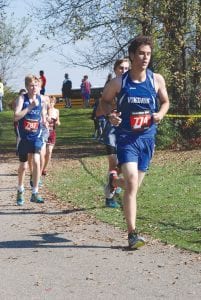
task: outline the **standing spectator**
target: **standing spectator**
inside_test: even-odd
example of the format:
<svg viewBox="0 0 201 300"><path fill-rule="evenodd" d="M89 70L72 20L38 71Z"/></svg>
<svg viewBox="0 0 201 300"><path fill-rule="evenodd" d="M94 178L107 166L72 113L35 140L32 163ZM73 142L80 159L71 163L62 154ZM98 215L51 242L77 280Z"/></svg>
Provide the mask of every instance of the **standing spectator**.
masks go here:
<svg viewBox="0 0 201 300"><path fill-rule="evenodd" d="M38 73L40 74L41 88L40 93L41 95L45 95L46 80L46 78L44 74L44 71L42 70Z"/></svg>
<svg viewBox="0 0 201 300"><path fill-rule="evenodd" d="M4 91L4 87L1 77L0 79L0 112L4 111L3 110L3 101Z"/></svg>
<svg viewBox="0 0 201 300"><path fill-rule="evenodd" d="M72 106L71 102L72 88L72 82L69 78L69 75L66 73L64 76L65 79L64 79L62 87L62 97L64 98L65 102L65 107L67 108L71 108Z"/></svg>
<svg viewBox="0 0 201 300"><path fill-rule="evenodd" d="M84 100L85 87L84 86L84 77L81 82L80 88L81 90L81 94L83 102L83 109L85 105Z"/></svg>
<svg viewBox="0 0 201 300"><path fill-rule="evenodd" d="M87 108L91 105L89 105L91 90L91 84L88 79L88 75L85 75L82 81L81 86L81 92L84 104L84 108Z"/></svg>

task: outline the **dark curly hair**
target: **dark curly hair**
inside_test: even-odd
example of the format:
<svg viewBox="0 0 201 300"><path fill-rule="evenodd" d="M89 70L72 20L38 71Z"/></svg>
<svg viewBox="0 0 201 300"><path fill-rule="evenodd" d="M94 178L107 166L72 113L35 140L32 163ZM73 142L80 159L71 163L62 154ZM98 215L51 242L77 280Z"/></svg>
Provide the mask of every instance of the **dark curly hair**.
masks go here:
<svg viewBox="0 0 201 300"><path fill-rule="evenodd" d="M152 50L153 48L153 42L151 37L149 36L140 35L136 36L133 40L132 39L128 48L129 58L131 53L135 53L138 48L142 45L149 45Z"/></svg>

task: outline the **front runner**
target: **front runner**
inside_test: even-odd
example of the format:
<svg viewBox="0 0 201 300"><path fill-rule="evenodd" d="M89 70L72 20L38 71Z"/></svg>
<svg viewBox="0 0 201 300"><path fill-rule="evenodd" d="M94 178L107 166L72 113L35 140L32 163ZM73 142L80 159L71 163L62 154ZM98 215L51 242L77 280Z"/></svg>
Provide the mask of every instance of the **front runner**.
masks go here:
<svg viewBox="0 0 201 300"><path fill-rule="evenodd" d="M101 106L104 114L108 116L110 122L117 127L116 131L117 145L117 155L118 159L124 179L124 184L125 190L123 199L124 203L123 207L127 225L128 233L128 244L131 249L135 249L145 244L145 239L137 235L136 226L136 200L138 189L143 179L148 168L153 155L157 125L163 118L169 108L169 101L164 78L159 74L153 73L148 67L151 58L152 48L153 48L151 38L146 36L137 36L131 43L128 49L129 55L131 62L131 70L127 72L120 78L113 79L104 89L101 101ZM120 186L117 174L111 171L110 181L111 191L114 190L116 185ZM112 101L118 94L117 105L117 112L112 112ZM158 111L158 99L160 104L160 108Z"/></svg>
<svg viewBox="0 0 201 300"><path fill-rule="evenodd" d="M18 171L18 186L17 201L17 205L24 205L24 184L25 172L27 168L28 154L33 154L33 182L32 195L30 201L37 203L44 203L43 199L39 196L38 191L38 187L40 176L40 153L43 142L42 138L41 125L41 117L43 120L43 114L42 110L41 97L37 95L39 88L40 81L37 77L33 75L25 76L25 86L28 92L24 95L20 95L16 101L16 107L14 115L14 121L18 122L18 128L20 137L20 141L18 147L18 151L20 163Z"/></svg>

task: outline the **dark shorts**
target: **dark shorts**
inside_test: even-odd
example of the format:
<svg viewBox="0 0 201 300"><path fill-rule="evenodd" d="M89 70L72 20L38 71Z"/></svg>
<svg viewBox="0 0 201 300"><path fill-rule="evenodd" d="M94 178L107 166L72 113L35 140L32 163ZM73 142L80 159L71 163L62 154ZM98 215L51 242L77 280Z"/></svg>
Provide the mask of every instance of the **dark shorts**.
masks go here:
<svg viewBox="0 0 201 300"><path fill-rule="evenodd" d="M18 150L19 160L22 162L26 162L28 159L28 154L31 153L40 153L43 143L42 139L38 138L34 141L25 140L21 139L18 146Z"/></svg>
<svg viewBox="0 0 201 300"><path fill-rule="evenodd" d="M49 130L49 135L47 143L48 144L54 145L56 142L56 131L55 130L51 130L50 132Z"/></svg>
<svg viewBox="0 0 201 300"><path fill-rule="evenodd" d="M121 134L117 139L117 156L119 164L121 165L125 163L132 162L137 162L138 164L138 170L145 172L148 170L151 160L153 156L155 145L155 138L153 137L136 137L133 135Z"/></svg>

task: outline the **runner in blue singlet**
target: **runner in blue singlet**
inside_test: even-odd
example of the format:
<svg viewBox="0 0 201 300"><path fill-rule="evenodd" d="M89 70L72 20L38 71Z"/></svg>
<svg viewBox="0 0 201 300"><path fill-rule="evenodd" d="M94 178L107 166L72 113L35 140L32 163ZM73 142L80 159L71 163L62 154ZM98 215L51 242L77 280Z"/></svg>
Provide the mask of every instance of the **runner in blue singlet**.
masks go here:
<svg viewBox="0 0 201 300"><path fill-rule="evenodd" d="M16 106L14 116L14 121L18 122L18 128L19 132L20 140L18 147L18 151L20 163L18 171L18 182L17 205L24 205L24 180L26 168L27 168L28 154L33 154L33 186L32 191L31 202L40 203L44 203L43 199L39 196L38 191L38 185L40 177L40 153L43 142L42 137L41 123L41 119L43 115L43 109L41 103L41 98L38 94L39 88L39 80L36 76L30 75L25 78L25 85L28 92L24 95L20 95L16 102Z"/></svg>
<svg viewBox="0 0 201 300"><path fill-rule="evenodd" d="M145 244L145 240L137 234L136 227L136 200L138 189L142 182L146 171L148 168L153 155L157 125L163 118L169 108L169 101L164 78L159 74L153 73L148 67L151 58L152 48L152 41L150 37L144 36L137 36L130 44L128 50L129 56L131 63L131 70L123 75L122 78L114 78L105 88L102 96L101 105L102 109L109 120L116 128L117 150L117 156L121 169L123 175L123 179L119 179L116 172L112 171L110 175L110 187L112 192L116 186L124 186L125 190L123 199L124 203L123 207L128 230L128 243L130 249L135 249ZM112 112L112 102L115 96L117 96L117 112Z"/></svg>
<svg viewBox="0 0 201 300"><path fill-rule="evenodd" d="M100 118L99 117L103 118L103 123L101 141L104 145L105 143L106 152L108 160L108 166L107 181L110 174L110 172L117 169L118 165L117 154L116 144L116 140L115 127L109 122L110 121L105 119L104 115L102 114L100 105L99 104L96 113L97 117ZM104 189L105 199L105 203L106 207L113 208L120 208L120 204L115 199L115 194L119 193L121 192L121 188L116 189L116 190L111 192L110 189L109 185L107 184ZM114 64L114 72L116 77L119 77L127 71L129 70L129 62L128 58L121 58L123 59L118 59ZM114 109L116 109L116 99L114 99L113 106Z"/></svg>

